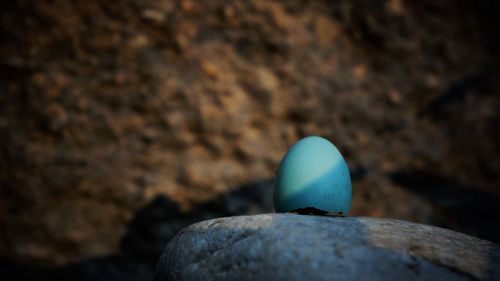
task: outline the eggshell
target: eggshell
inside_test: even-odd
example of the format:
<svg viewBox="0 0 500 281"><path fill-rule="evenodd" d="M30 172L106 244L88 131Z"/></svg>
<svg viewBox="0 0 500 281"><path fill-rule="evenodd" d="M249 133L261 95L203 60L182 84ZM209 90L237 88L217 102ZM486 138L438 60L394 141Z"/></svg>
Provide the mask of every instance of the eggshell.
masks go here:
<svg viewBox="0 0 500 281"><path fill-rule="evenodd" d="M302 139L293 145L281 161L275 180L274 193L274 204L276 212L287 212L310 207L327 212L340 213L347 215L351 205L352 191L350 173L347 165L344 159L338 150L332 143L325 139L317 136L311 136Z"/></svg>

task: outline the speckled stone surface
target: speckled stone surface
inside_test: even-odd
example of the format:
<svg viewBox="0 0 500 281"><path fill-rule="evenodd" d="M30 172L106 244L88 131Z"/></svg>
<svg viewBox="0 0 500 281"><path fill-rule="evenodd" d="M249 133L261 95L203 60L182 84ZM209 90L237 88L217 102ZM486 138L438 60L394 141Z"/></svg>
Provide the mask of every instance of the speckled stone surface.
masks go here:
<svg viewBox="0 0 500 281"><path fill-rule="evenodd" d="M500 246L491 242L441 228L390 219L384 219L357 217L339 218L288 214L264 214L260 215L221 218L197 223L182 230L166 247L158 263L156 275L156 281L179 280L389 280L496 280L500 277Z"/></svg>

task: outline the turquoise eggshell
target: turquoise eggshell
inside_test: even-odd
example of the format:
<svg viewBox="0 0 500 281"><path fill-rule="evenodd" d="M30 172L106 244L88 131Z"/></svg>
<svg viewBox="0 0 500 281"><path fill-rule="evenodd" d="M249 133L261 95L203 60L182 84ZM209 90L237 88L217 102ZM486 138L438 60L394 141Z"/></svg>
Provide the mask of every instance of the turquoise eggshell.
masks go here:
<svg viewBox="0 0 500 281"><path fill-rule="evenodd" d="M347 215L351 206L352 190L349 169L344 159L336 147L331 142L321 137L315 136L311 136L302 139L292 146L281 161L275 180L274 193L274 204L276 212L286 212L304 208L311 207L328 212L341 212Z"/></svg>

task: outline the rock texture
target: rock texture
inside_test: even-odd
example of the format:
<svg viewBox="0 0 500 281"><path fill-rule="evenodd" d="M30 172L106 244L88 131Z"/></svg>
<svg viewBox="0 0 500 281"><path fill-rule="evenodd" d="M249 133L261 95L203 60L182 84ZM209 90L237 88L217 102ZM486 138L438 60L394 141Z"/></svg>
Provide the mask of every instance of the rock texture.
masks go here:
<svg viewBox="0 0 500 281"><path fill-rule="evenodd" d="M491 242L441 228L390 219L377 219L358 217L339 218L295 215L291 214L265 214L252 216L229 217L200 222L184 229L169 243L161 257L157 268L156 281L187 280L388 280L497 280L500 275L500 246Z"/></svg>
<svg viewBox="0 0 500 281"><path fill-rule="evenodd" d="M353 215L391 217L446 226L491 239L500 238L500 227L490 222L500 220L500 177L500 129L500 99L496 69L498 11L490 7L496 0L416 1L390 0L289 0L206 0L40 1L0 1L0 257L24 263L43 265L62 265L116 253L135 213L162 194L176 203L185 214L241 186L270 179L286 149L298 139L309 134L326 136L339 147L353 171L359 171L354 187Z"/></svg>

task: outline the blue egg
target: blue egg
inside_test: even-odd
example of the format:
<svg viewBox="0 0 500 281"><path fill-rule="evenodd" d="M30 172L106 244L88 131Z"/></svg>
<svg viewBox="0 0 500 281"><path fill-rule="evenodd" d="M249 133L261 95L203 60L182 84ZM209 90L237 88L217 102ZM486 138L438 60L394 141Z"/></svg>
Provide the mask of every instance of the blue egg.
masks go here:
<svg viewBox="0 0 500 281"><path fill-rule="evenodd" d="M338 150L332 143L325 139L317 136L310 136L302 139L293 145L281 161L275 180L274 193L274 204L276 212L288 212L311 207L315 209L329 213L334 213L347 215L351 206L352 190L349 169L344 159Z"/></svg>

